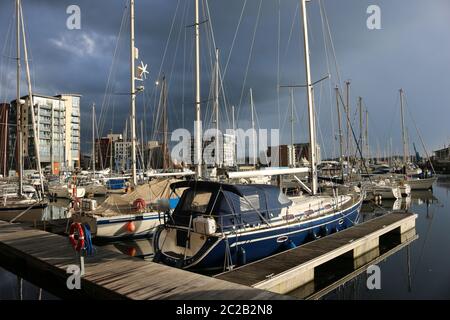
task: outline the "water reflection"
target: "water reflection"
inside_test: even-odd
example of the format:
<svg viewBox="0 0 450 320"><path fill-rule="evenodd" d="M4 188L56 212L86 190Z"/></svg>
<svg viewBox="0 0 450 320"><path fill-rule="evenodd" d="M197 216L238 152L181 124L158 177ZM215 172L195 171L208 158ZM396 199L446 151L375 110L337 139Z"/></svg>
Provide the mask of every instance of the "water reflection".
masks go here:
<svg viewBox="0 0 450 320"><path fill-rule="evenodd" d="M402 199L402 208L418 214L418 218L416 222L416 231L420 238L391 254L388 258L375 262L381 269L381 290L368 290L367 283L368 276L366 272L362 272L350 280L341 284L325 295L324 299L450 299L450 292L448 285L450 278L450 257L444 253L450 240L450 236L447 230L450 223L450 218L448 214L449 200L450 178L443 181L439 180L433 192L427 191L413 192L410 199ZM384 202L380 208L365 208L366 212L373 215L377 212L382 215L383 209L390 209L393 204Z"/></svg>
<svg viewBox="0 0 450 320"><path fill-rule="evenodd" d="M356 259L345 257L333 264L326 265L319 270L318 282L309 284L296 290L292 294L301 298L305 297L331 299L381 299L450 298L448 286L450 282L450 256L443 253L450 240L448 229L450 218L446 209L450 206L449 200L450 178L440 179L432 191L413 192L411 197L392 201L385 200L380 203L366 203L362 209L360 222L368 221L393 210L408 210L418 214L416 229L400 238L385 239L380 243L380 247ZM106 249L132 256L151 260L153 255L152 239L140 239L136 240L104 244L96 243ZM43 211L31 213L22 217L25 221L34 223L64 219L67 213L68 201L59 199ZM20 287L16 276L0 268L0 299L18 299ZM366 285L367 277L366 269L369 264L376 264L380 266L382 274L382 290L369 290ZM24 299L39 299L39 289L23 280L22 294ZM41 299L53 299L56 298L43 291ZM104 200L99 197L98 202Z"/></svg>
<svg viewBox="0 0 450 320"><path fill-rule="evenodd" d="M152 244L152 239L151 238L147 239L141 239L124 241L105 244L96 244L102 246L103 248L120 253L125 254L129 256L142 258L147 259L152 259L154 252Z"/></svg>

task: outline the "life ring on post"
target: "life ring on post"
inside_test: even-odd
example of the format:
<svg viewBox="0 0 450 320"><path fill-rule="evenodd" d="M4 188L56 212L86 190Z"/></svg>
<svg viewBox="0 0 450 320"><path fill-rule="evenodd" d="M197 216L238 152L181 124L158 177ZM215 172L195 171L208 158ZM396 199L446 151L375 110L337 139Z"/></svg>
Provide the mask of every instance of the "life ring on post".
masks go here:
<svg viewBox="0 0 450 320"><path fill-rule="evenodd" d="M143 211L146 207L146 203L144 199L140 198L138 199L136 199L133 203L133 207L137 210L139 211Z"/></svg>
<svg viewBox="0 0 450 320"><path fill-rule="evenodd" d="M84 248L85 238L85 234L82 225L79 223L72 223L71 227L70 225L69 238L70 242L75 251L79 252ZM75 239L75 234L77 233L78 235L78 239Z"/></svg>

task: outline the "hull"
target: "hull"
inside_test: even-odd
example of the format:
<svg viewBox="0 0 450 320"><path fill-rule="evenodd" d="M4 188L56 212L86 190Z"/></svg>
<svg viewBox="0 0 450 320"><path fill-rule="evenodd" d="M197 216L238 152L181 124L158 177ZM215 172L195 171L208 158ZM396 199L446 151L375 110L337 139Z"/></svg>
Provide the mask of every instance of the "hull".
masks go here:
<svg viewBox="0 0 450 320"><path fill-rule="evenodd" d="M134 238L147 237L153 233L155 228L159 226L163 221L163 216L156 212L147 212L142 214L130 215L123 215L111 217L101 217L93 215L81 215L76 213L72 215L72 220L76 222L86 223L89 224L92 233L97 239L109 241L129 238L134 239Z"/></svg>
<svg viewBox="0 0 450 320"><path fill-rule="evenodd" d="M431 189L433 185L437 180L436 176L432 178L429 178L413 180L406 180L405 182L410 185L412 191L413 190L427 190Z"/></svg>
<svg viewBox="0 0 450 320"><path fill-rule="evenodd" d="M411 186L408 184L404 184L399 187L401 192L402 197L406 197L410 196L411 192Z"/></svg>
<svg viewBox="0 0 450 320"><path fill-rule="evenodd" d="M66 187L49 187L49 194L57 198L64 198L71 199L73 194L73 190ZM82 198L84 197L86 192L84 188L78 187L76 190L76 197L78 198Z"/></svg>
<svg viewBox="0 0 450 320"><path fill-rule="evenodd" d="M389 187L385 186L387 187L380 187L368 188L367 193L372 195L375 196L381 196L382 199L390 199L394 200L398 199L402 197L401 189L396 187Z"/></svg>
<svg viewBox="0 0 450 320"><path fill-rule="evenodd" d="M19 216L17 215L23 214L15 221L18 222L28 222L41 221L43 216L43 210L47 207L47 203L42 203L36 204L30 209L31 204L24 205L8 206L0 206L0 220L9 221ZM27 209L29 209L26 213L22 214Z"/></svg>
<svg viewBox="0 0 450 320"><path fill-rule="evenodd" d="M176 228L170 228L159 227L154 237L155 260L171 266L199 270L224 270L224 267L238 266L255 261L292 248L332 233L338 232L354 225L359 215L362 202L362 198L358 203L343 211L306 221L275 227L246 232L244 231L227 234L222 237L208 237L200 250L191 257L182 258L161 252L161 245L166 239L164 232L179 232ZM191 232L191 239L199 235ZM199 240L190 239L194 242Z"/></svg>

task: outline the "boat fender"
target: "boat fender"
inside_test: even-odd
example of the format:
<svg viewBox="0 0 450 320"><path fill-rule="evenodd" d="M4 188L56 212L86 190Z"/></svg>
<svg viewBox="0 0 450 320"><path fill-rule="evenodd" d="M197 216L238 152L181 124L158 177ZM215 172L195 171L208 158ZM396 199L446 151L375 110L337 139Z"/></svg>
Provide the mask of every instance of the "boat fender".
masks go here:
<svg viewBox="0 0 450 320"><path fill-rule="evenodd" d="M245 265L247 261L246 255L246 251L244 247L239 247L238 252L238 263L240 266Z"/></svg>
<svg viewBox="0 0 450 320"><path fill-rule="evenodd" d="M323 236L327 236L330 232L330 231L328 227L328 225L327 227L326 225L322 227L322 234Z"/></svg>
<svg viewBox="0 0 450 320"><path fill-rule="evenodd" d="M317 239L321 238L320 232L316 230L312 230L312 235L313 239L317 240Z"/></svg>
<svg viewBox="0 0 450 320"><path fill-rule="evenodd" d="M133 221L129 221L126 225L126 227L127 231L131 233L135 232L136 228L136 227Z"/></svg>
<svg viewBox="0 0 450 320"><path fill-rule="evenodd" d="M85 243L84 248L88 256L92 256L94 252L94 247L93 247L91 230L89 225L85 223L84 225L83 223L83 229L85 236Z"/></svg>
<svg viewBox="0 0 450 320"><path fill-rule="evenodd" d="M75 251L80 252L84 247L85 241L83 228L81 224L76 222L70 226L69 235L69 239L71 244ZM78 239L75 239L75 233L79 234L78 235Z"/></svg>

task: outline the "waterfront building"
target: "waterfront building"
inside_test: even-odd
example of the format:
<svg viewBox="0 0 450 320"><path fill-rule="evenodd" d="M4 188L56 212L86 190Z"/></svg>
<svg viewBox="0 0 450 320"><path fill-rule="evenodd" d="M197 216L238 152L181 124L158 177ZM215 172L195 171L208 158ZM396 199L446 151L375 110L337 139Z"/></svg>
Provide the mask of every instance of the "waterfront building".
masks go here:
<svg viewBox="0 0 450 320"><path fill-rule="evenodd" d="M80 163L80 95L68 94L53 96L46 96L34 93L33 97L35 117L37 132L37 138L39 142L39 154L42 169L49 168L53 174L57 174L62 170L72 170L79 167ZM31 169L36 168L36 155L34 141L34 133L32 122L31 109L29 103L29 96L25 96L20 99L25 102L22 106L21 118L23 137L23 152L25 169ZM9 137L8 150L10 169L15 167L16 160L15 151L17 132L16 130L9 130ZM16 126L16 119L17 115L16 100L11 102L10 113L8 119L8 125L14 129Z"/></svg>

